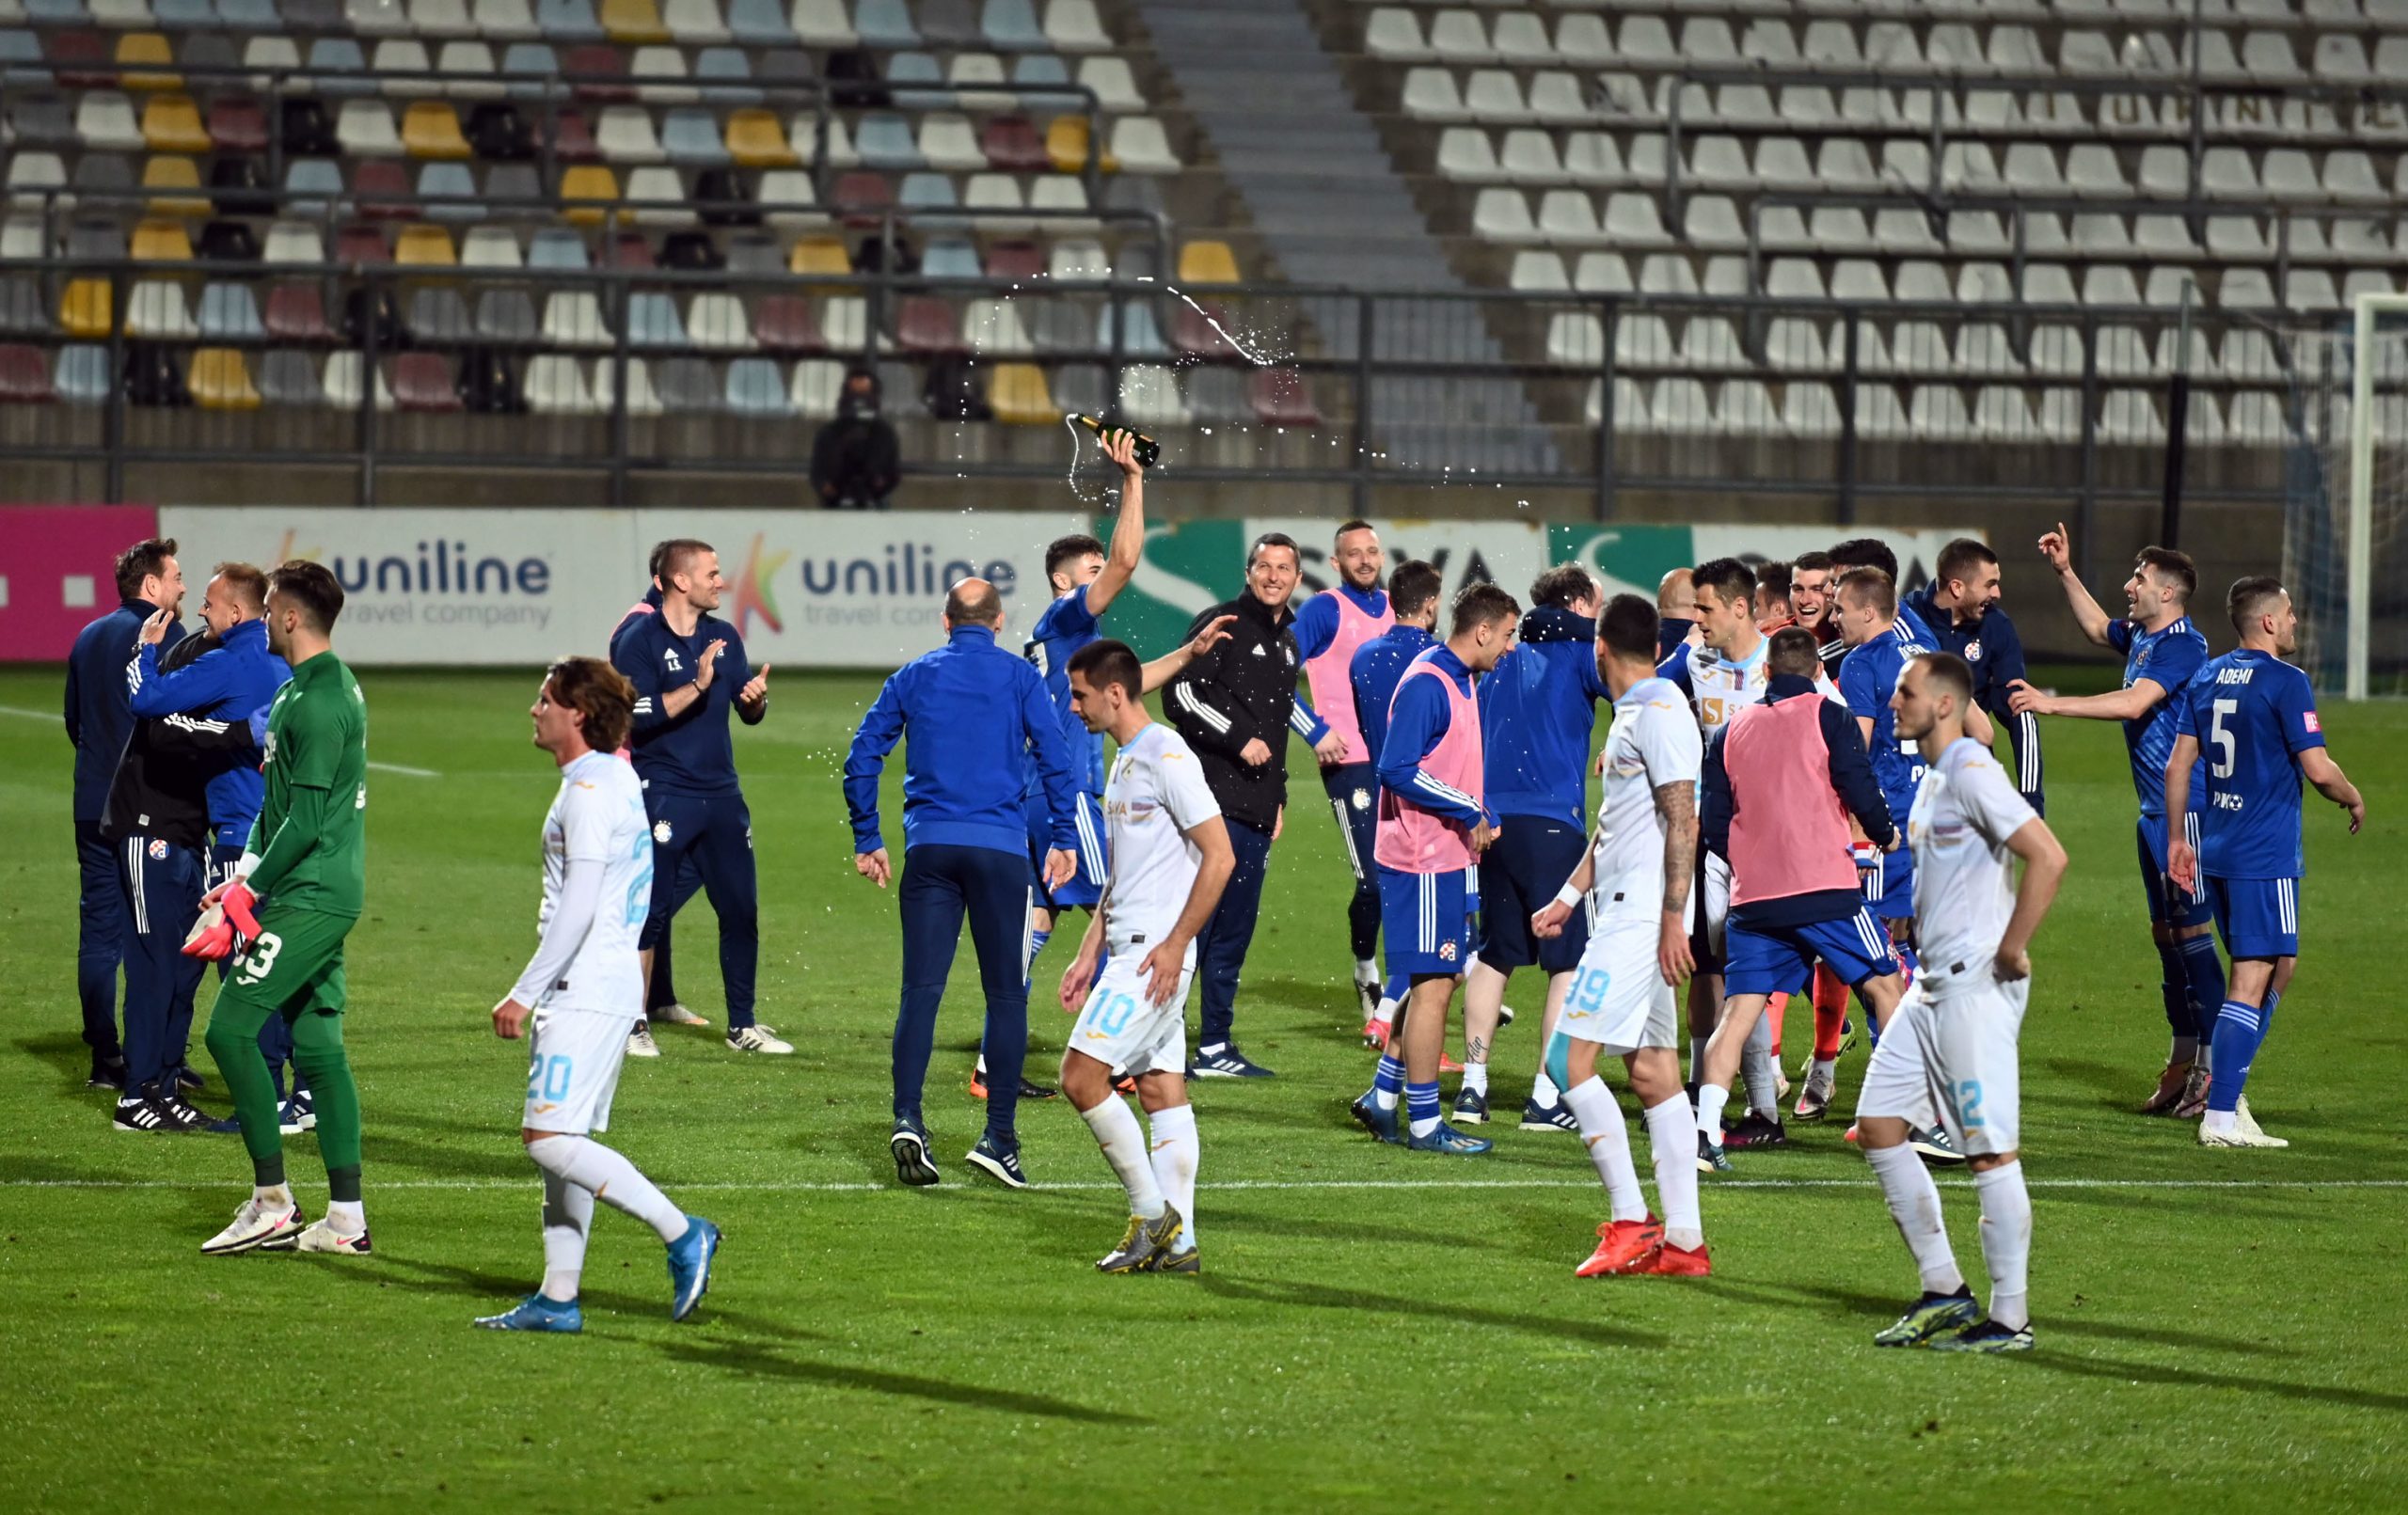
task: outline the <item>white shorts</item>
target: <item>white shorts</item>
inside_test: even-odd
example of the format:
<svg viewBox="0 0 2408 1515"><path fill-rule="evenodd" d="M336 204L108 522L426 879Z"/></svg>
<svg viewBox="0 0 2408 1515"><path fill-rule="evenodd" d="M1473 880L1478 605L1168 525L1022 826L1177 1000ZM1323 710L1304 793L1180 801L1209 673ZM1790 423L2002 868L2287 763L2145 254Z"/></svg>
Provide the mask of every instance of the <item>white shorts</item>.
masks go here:
<svg viewBox="0 0 2408 1515"><path fill-rule="evenodd" d="M1868 1065L1857 1111L1858 1118L1895 1117L1925 1128L1941 1124L1960 1151L1968 1155L1997 1155L2020 1149L2019 1031L2028 1004L2030 980L2000 984L1985 961L1953 978L1920 974L1899 1003Z"/></svg>
<svg viewBox="0 0 2408 1515"><path fill-rule="evenodd" d="M1168 1002L1158 1005L1150 1002L1142 967L1149 950L1139 944L1115 951L1090 992L1068 1039L1068 1048L1133 1076L1153 1072L1183 1072L1185 1065L1185 1005L1193 971L1193 950Z"/></svg>
<svg viewBox="0 0 2408 1515"><path fill-rule="evenodd" d="M559 1134L579 1135L608 1129L610 1106L625 1058L627 1036L642 1014L565 1010L539 1010L532 1018L530 1030L531 1062L521 1128Z"/></svg>
<svg viewBox="0 0 2408 1515"><path fill-rule="evenodd" d="M1563 1035L1597 1044L1612 1052L1625 1054L1645 1048L1676 1048L1677 1008L1673 987L1665 983L1657 962L1659 918L1650 915L1602 918L1592 928L1560 1013L1558 1029Z"/></svg>

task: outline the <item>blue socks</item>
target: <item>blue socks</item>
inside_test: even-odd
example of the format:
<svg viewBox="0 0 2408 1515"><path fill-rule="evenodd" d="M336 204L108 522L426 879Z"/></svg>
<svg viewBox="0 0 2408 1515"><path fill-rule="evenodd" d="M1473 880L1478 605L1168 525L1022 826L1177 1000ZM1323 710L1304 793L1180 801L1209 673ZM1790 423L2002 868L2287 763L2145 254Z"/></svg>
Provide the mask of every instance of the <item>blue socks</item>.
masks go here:
<svg viewBox="0 0 2408 1515"><path fill-rule="evenodd" d="M1402 1093L1404 1088L1405 1068L1401 1060L1393 1054L1384 1054L1378 1062L1373 1086L1375 1090L1393 1095Z"/></svg>
<svg viewBox="0 0 2408 1515"><path fill-rule="evenodd" d="M1440 1086L1435 1081L1425 1083L1409 1083L1405 1085L1406 1103L1413 1136L1425 1136L1441 1123Z"/></svg>
<svg viewBox="0 0 2408 1515"><path fill-rule="evenodd" d="M1032 928L1027 932L1027 949L1025 956L1023 985L1024 990L1030 988L1033 982L1033 971L1035 963L1048 942L1052 934L1050 929L1042 930ZM1101 964L1097 976L1101 978Z"/></svg>
<svg viewBox="0 0 2408 1515"><path fill-rule="evenodd" d="M2188 987L2188 996L2198 1038L2205 1045L2213 1036L2226 991L2225 969L2212 937L2205 934L2181 940L2178 945Z"/></svg>
<svg viewBox="0 0 2408 1515"><path fill-rule="evenodd" d="M2281 996L2270 991L2262 1008L2233 1000L2224 1000L2213 1035L2213 1076L2209 1094L2209 1110L2226 1113L2234 1112L2243 1093L2255 1054L2263 1044Z"/></svg>

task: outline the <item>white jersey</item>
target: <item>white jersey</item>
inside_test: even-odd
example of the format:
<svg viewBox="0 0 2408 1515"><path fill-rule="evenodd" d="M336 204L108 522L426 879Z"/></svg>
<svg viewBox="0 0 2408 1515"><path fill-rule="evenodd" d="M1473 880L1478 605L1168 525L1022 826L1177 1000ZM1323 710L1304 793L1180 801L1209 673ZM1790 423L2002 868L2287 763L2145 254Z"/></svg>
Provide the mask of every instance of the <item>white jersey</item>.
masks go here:
<svg viewBox="0 0 2408 1515"><path fill-rule="evenodd" d="M1168 936L1186 904L1198 871L1201 853L1182 833L1221 813L1191 748L1175 730L1156 721L1117 750L1108 775L1104 801L1112 872L1106 912L1107 946L1117 955L1133 947L1149 947Z"/></svg>
<svg viewBox="0 0 2408 1515"><path fill-rule="evenodd" d="M1686 781L1694 786L1701 774L1703 739L1675 684L1659 676L1638 682L1614 702L1612 723L1604 747L1600 836L1595 843L1594 908L1598 919L1625 915L1655 915L1663 907L1665 835L1654 795L1659 785Z"/></svg>
<svg viewBox="0 0 2408 1515"><path fill-rule="evenodd" d="M1913 854L1915 911L1921 958L1929 969L1945 971L1955 964L1986 965L1992 959L2012 912L2014 890L2007 840L2036 815L1990 752L1968 736L1953 743L1923 775L1908 819L1908 842Z"/></svg>
<svg viewBox="0 0 2408 1515"><path fill-rule="evenodd" d="M1708 646L1685 647L1693 708L1698 724L1707 733L1724 724L1742 708L1763 702L1768 680L1769 638L1760 637L1753 653L1736 660ZM1840 693L1818 666L1814 678L1816 689L1828 699L1842 700Z"/></svg>
<svg viewBox="0 0 2408 1515"><path fill-rule="evenodd" d="M559 907L569 863L594 861L603 865L600 893L589 929L563 969L541 986L523 986L541 997L524 1002L543 1009L600 1011L635 1018L642 1013L644 987L637 939L649 912L654 867L653 842L640 782L631 765L609 752L590 752L562 769L561 785L544 827L544 896L537 924L547 928Z"/></svg>

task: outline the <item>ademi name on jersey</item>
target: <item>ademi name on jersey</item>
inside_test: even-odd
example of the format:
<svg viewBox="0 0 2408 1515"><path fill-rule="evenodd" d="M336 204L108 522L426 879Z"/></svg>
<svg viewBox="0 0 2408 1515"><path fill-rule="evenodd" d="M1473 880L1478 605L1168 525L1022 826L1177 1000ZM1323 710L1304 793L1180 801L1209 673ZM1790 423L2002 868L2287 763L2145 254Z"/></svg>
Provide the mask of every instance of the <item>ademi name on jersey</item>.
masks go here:
<svg viewBox="0 0 2408 1515"><path fill-rule="evenodd" d="M2256 668L2243 666L2228 666L2218 670L2217 680L2218 685L2245 685L2251 683Z"/></svg>

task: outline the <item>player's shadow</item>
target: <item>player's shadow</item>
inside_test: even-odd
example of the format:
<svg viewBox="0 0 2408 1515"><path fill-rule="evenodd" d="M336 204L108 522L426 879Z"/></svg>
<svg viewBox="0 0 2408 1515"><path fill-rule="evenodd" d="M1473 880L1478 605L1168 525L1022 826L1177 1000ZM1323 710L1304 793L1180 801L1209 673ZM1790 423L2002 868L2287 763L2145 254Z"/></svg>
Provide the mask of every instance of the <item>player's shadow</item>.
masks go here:
<svg viewBox="0 0 2408 1515"><path fill-rule="evenodd" d="M1291 1236L1316 1241L1349 1241L1378 1245L1419 1248L1437 1247L1517 1254L1522 1250L1497 1237L1442 1230L1424 1230L1336 1219L1325 1210L1304 1218L1231 1206L1216 1194L1208 1212L1214 1226L1228 1225L1254 1234Z"/></svg>
<svg viewBox="0 0 2408 1515"><path fill-rule="evenodd" d="M437 1177L470 1177L507 1180L530 1177L519 1141L490 1129L481 1132L475 1141L463 1140L456 1146L437 1140L421 1141L393 1134L389 1129L378 1129L366 1143L365 1160L381 1167L389 1165Z"/></svg>
<svg viewBox="0 0 2408 1515"><path fill-rule="evenodd" d="M1786 1308L1799 1300L1823 1302L1835 1318L1860 1318L1877 1326L1893 1318L1901 1303L1900 1297L1828 1285L1725 1281L1723 1291L1732 1297ZM2131 1326L2089 1317L2050 1315L2037 1328L2052 1336L2059 1334L2148 1342L2196 1350L2280 1357L2292 1355L2276 1348L2219 1335L2185 1332L2156 1326Z"/></svg>
<svg viewBox="0 0 2408 1515"><path fill-rule="evenodd" d="M2174 1365L2131 1362L2101 1357L2075 1357L2040 1350L2022 1360L2033 1369L2121 1383L2142 1381L2197 1388L2217 1388L2399 1413L2408 1410L2408 1395L2351 1386L2285 1382L2240 1373L2219 1373ZM2154 1339L2180 1340L2153 1333L2134 1333ZM2218 1340L2212 1345L2229 1348L2229 1344Z"/></svg>
<svg viewBox="0 0 2408 1515"><path fill-rule="evenodd" d="M662 1355L682 1363L755 1378L770 1379L917 1399L949 1407L984 1410L1093 1424L1146 1427L1156 1423L1147 1417L1099 1408L1023 1390L963 1383L866 1366L787 1356L756 1343L716 1336L685 1335L660 1344Z"/></svg>
<svg viewBox="0 0 2408 1515"><path fill-rule="evenodd" d="M2137 1075L2132 1068L2100 1061L2060 1056L2043 1060L2043 1065L2062 1082L2056 1086L2061 1092L2067 1085L2077 1085L2094 1092L2096 1099L2078 1099L2042 1097L2042 1102L2079 1108L2099 1107L2128 1115L2137 1104ZM2034 1092L2029 1085L2038 1081L2027 1081L2027 1097Z"/></svg>
<svg viewBox="0 0 2408 1515"><path fill-rule="evenodd" d="M1221 1274L1205 1274L1201 1280L1205 1291L1232 1300L1275 1306L1303 1307L1430 1318L1450 1326L1466 1324L1517 1331L1558 1345L1566 1336L1583 1339L1595 1346L1661 1349L1671 1345L1671 1338L1659 1333L1617 1326L1599 1321L1520 1313L1469 1305L1455 1298L1419 1300L1306 1283L1234 1278Z"/></svg>
<svg viewBox="0 0 2408 1515"><path fill-rule="evenodd" d="M100 1091L86 1091L85 1079L90 1068L91 1052L78 1035L61 1034L21 1037L14 1042L19 1051L53 1069L57 1077L55 1092L61 1098L99 1097Z"/></svg>

